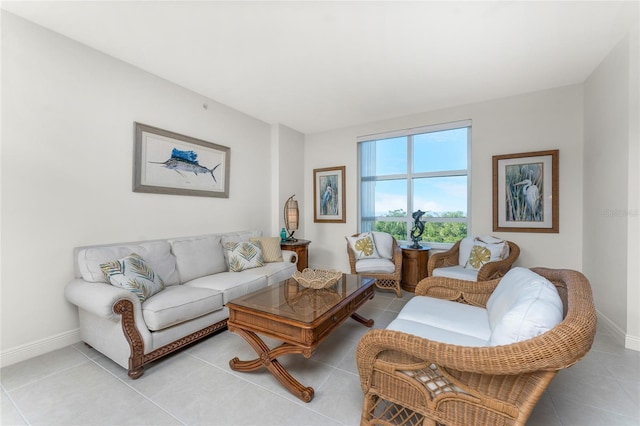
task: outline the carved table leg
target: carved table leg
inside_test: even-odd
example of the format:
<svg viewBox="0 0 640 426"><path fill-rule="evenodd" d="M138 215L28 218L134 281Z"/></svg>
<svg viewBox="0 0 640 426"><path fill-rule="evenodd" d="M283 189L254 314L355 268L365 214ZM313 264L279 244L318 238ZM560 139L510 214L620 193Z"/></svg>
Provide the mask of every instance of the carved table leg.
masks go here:
<svg viewBox="0 0 640 426"><path fill-rule="evenodd" d="M354 313L351 315L351 319L352 318L358 322L368 327L372 327L374 323L374 320L372 319L367 319L356 313Z"/></svg>
<svg viewBox="0 0 640 426"><path fill-rule="evenodd" d="M253 371L262 367L266 367L277 380L287 389L293 394L305 402L310 402L314 395L314 389L311 387L306 387L299 383L279 362L276 358L284 354L295 353L303 354L307 359L311 354L311 350L286 343L280 345L272 350L253 332L235 327L231 330L243 337L252 347L258 355L258 358L250 361L242 361L235 357L229 363L231 369L235 371Z"/></svg>

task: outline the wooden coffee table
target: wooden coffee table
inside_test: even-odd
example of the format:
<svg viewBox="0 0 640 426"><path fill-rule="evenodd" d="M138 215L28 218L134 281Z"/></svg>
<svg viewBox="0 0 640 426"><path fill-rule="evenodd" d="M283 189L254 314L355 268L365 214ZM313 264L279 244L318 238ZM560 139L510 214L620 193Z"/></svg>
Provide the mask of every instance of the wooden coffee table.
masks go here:
<svg viewBox="0 0 640 426"><path fill-rule="evenodd" d="M292 393L305 402L310 402L314 395L314 388L301 385L276 359L280 356L292 353L297 353L309 358L320 343L334 330L349 317L369 327L375 322L371 319L366 319L357 314L356 310L374 296L374 287L375 279L354 275L344 274L336 284L326 289L315 290L302 287L293 278L233 300L226 305L229 310L228 329L240 335L248 342L258 355L256 359L243 362L236 357L229 361L230 369L246 372L265 367ZM284 342L271 350L257 334L277 339Z"/></svg>

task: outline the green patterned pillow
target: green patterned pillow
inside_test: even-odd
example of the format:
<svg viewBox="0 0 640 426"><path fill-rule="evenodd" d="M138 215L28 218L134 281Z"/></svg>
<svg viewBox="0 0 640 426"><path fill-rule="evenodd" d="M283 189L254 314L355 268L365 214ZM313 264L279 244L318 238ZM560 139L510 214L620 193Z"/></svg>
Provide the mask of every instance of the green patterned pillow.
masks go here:
<svg viewBox="0 0 640 426"><path fill-rule="evenodd" d="M354 237L346 237L352 249L355 254L356 260L376 258L380 258L378 253L374 241L373 236L370 232L366 232Z"/></svg>
<svg viewBox="0 0 640 426"><path fill-rule="evenodd" d="M139 298L140 302L144 302L149 297L165 289L164 281L153 271L141 257L135 253L131 254L121 259L108 262L100 265L100 267L109 283L115 286L131 291Z"/></svg>
<svg viewBox="0 0 640 426"><path fill-rule="evenodd" d="M256 245L249 242L226 242L224 247L228 255L229 263L229 270L233 272L239 272L244 270L263 266L264 264L261 248Z"/></svg>

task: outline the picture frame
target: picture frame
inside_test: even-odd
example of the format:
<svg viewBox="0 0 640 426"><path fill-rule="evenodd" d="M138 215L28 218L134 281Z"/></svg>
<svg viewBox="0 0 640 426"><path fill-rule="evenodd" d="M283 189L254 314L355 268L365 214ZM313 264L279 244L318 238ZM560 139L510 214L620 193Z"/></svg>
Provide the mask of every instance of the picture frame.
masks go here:
<svg viewBox="0 0 640 426"><path fill-rule="evenodd" d="M133 175L133 191L147 193L228 198L229 194L230 159L230 148L225 146L183 135L136 122L135 131Z"/></svg>
<svg viewBox="0 0 640 426"><path fill-rule="evenodd" d="M559 149L515 154L493 156L493 231L512 232L559 233Z"/></svg>
<svg viewBox="0 0 640 426"><path fill-rule="evenodd" d="M346 223L345 173L346 166L340 166L338 167L321 168L313 170L314 178L314 222L319 223Z"/></svg>

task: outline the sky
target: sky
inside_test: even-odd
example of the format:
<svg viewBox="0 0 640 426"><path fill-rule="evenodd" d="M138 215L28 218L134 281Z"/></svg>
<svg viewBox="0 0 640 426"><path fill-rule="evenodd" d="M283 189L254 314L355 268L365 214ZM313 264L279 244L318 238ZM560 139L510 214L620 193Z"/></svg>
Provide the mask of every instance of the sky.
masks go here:
<svg viewBox="0 0 640 426"><path fill-rule="evenodd" d="M407 206L406 200L408 189L407 179L378 181L376 185L375 208L376 216L383 216L394 210L414 211L419 210L438 213L449 211L467 211L467 176L450 176L448 177L427 177L414 179L414 198L412 206ZM462 128L413 136L414 160L412 166L414 173L422 173L466 169L468 160L467 147L467 128ZM408 145L406 136L376 141L376 175L406 174L408 169L407 158Z"/></svg>

